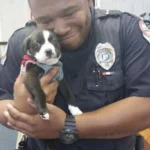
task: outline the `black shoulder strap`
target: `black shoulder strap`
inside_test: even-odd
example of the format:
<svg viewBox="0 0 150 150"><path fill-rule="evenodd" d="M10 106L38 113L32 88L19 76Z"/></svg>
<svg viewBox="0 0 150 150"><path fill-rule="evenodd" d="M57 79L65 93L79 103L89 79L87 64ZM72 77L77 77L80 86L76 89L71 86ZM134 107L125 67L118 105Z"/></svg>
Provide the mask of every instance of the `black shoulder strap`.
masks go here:
<svg viewBox="0 0 150 150"><path fill-rule="evenodd" d="M107 10L99 9L95 9L95 19L101 18L102 20L102 18L111 17L116 17L121 16L122 12L118 10Z"/></svg>
<svg viewBox="0 0 150 150"><path fill-rule="evenodd" d="M114 43L115 40L115 43L119 43L119 39L120 25L121 16L122 12L113 10L104 10L98 9L96 10L95 11L95 22L97 27L95 28L100 31L97 33L100 33L99 39L103 40L100 42L104 42L105 41ZM116 37L115 39L113 38Z"/></svg>

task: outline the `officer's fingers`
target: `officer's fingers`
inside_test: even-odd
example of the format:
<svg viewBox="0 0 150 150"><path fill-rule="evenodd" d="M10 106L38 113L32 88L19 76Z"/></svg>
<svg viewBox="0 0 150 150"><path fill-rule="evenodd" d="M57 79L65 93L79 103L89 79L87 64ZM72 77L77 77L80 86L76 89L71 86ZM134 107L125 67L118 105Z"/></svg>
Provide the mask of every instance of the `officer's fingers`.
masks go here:
<svg viewBox="0 0 150 150"><path fill-rule="evenodd" d="M27 101L30 106L35 109L36 109L36 106L33 102L32 98L28 98Z"/></svg>
<svg viewBox="0 0 150 150"><path fill-rule="evenodd" d="M41 81L41 86L43 87L51 82L57 73L59 69L57 68L59 67L55 67L53 68L45 75L41 78L40 83Z"/></svg>
<svg viewBox="0 0 150 150"><path fill-rule="evenodd" d="M23 133L22 131L24 131L25 129L25 131L30 129L31 126L25 122L26 123L23 122L14 120L12 117L7 117L9 118L7 123L8 127L16 130L17 131L19 131ZM6 115L6 112L5 113Z"/></svg>
<svg viewBox="0 0 150 150"><path fill-rule="evenodd" d="M43 87L43 90L46 96L50 95L51 93L57 90L59 84L58 81L54 81L56 82L53 82Z"/></svg>
<svg viewBox="0 0 150 150"><path fill-rule="evenodd" d="M10 123L13 124L15 124L15 120L16 121L24 122L28 124L33 125L34 123L33 117L27 114L23 113L22 113L16 109L10 104L8 104L7 107L7 112L10 114L8 115L7 113L7 117L5 113L5 115ZM10 121L11 118L11 123Z"/></svg>
<svg viewBox="0 0 150 150"><path fill-rule="evenodd" d="M52 95L50 95L46 98L46 102L50 104L53 104L57 93L57 91L54 92L50 94Z"/></svg>
<svg viewBox="0 0 150 150"><path fill-rule="evenodd" d="M54 81L56 82L51 82L53 83L49 84L43 88L44 92L46 96L46 102L49 103L53 103L54 100L57 93L57 89L59 84L58 81Z"/></svg>

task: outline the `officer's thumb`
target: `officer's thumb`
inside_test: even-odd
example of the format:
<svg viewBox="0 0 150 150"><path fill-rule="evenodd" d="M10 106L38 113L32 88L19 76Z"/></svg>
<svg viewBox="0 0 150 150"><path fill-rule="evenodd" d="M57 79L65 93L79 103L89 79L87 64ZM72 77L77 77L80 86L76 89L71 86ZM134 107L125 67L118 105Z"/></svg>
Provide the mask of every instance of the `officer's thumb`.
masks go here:
<svg viewBox="0 0 150 150"><path fill-rule="evenodd" d="M14 92L19 90L20 89L24 88L24 80L25 72L20 72L20 73L16 79L15 84L14 82L14 86L13 89L14 87Z"/></svg>
<svg viewBox="0 0 150 150"><path fill-rule="evenodd" d="M18 83L22 83L24 80L25 74L27 73L24 72L22 70L16 79L17 84Z"/></svg>

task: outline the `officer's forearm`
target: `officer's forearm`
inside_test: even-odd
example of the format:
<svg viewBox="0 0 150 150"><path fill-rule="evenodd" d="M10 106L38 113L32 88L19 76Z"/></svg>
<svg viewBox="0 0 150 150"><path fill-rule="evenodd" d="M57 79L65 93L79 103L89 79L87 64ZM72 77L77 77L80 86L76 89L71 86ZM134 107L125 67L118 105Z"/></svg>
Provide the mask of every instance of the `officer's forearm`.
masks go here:
<svg viewBox="0 0 150 150"><path fill-rule="evenodd" d="M85 113L82 115L76 116L77 131L79 135L79 137L84 139L88 138L95 139L111 139L122 138L131 135L135 134L141 130L150 127L150 98L130 97L125 99L107 106L95 111L87 113Z"/></svg>
<svg viewBox="0 0 150 150"><path fill-rule="evenodd" d="M7 125L7 121L4 115L4 112L7 108L7 104L9 103L13 104L13 100L1 100L0 103L0 124L5 125L3 126L9 127Z"/></svg>

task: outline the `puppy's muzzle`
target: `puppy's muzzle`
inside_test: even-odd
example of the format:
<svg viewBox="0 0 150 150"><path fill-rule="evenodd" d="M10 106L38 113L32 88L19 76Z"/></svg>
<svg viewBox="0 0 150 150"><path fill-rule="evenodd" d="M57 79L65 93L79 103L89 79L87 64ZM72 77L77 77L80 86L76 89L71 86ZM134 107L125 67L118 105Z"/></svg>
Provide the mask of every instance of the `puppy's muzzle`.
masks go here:
<svg viewBox="0 0 150 150"><path fill-rule="evenodd" d="M45 50L47 51L45 52L47 57L51 58L53 55L53 53L51 49L47 49L49 50Z"/></svg>

